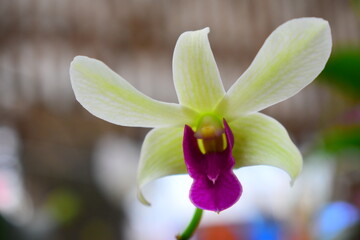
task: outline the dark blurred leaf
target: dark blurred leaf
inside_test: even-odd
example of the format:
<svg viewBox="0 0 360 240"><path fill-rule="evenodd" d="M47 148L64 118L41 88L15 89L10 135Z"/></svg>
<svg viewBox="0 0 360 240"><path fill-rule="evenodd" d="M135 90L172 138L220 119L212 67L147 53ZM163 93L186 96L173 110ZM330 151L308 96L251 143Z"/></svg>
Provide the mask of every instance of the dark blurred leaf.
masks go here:
<svg viewBox="0 0 360 240"><path fill-rule="evenodd" d="M352 9L353 7L354 12L358 14L358 18L360 15L360 0L352 0L351 3Z"/></svg>
<svg viewBox="0 0 360 240"><path fill-rule="evenodd" d="M360 0L352 0L352 4L354 4L354 6L360 8Z"/></svg>
<svg viewBox="0 0 360 240"><path fill-rule="evenodd" d="M353 48L351 49L338 50L334 50L325 68L321 74L318 78L320 82L328 84L340 90L349 97L353 97L357 100L360 100L360 48Z"/></svg>
<svg viewBox="0 0 360 240"><path fill-rule="evenodd" d="M326 131L323 137L323 145L326 151L327 151L334 154L339 153L343 151L354 150L359 152L360 155L360 125L355 125L353 126L338 126Z"/></svg>

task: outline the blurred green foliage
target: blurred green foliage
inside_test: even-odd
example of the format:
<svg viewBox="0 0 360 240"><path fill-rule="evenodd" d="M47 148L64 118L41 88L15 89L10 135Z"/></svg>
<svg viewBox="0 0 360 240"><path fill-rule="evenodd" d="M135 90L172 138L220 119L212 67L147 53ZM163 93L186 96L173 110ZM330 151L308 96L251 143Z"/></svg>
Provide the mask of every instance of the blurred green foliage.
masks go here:
<svg viewBox="0 0 360 240"><path fill-rule="evenodd" d="M66 189L58 189L50 193L47 204L47 206L55 220L59 223L65 224L70 222L77 217L80 211L81 205L79 197L76 193L70 190Z"/></svg>
<svg viewBox="0 0 360 240"><path fill-rule="evenodd" d="M348 98L355 101L357 106L360 101L360 47L347 47L349 48L334 49L330 58L322 73L320 75L318 79L320 83L326 84L334 88ZM353 153L360 155L360 124L356 107L355 105L351 112L341 117L343 120L347 119L347 121L338 123L340 125L333 126L323 132L321 139L322 141L321 148L327 152L333 154L340 154L345 151L350 151Z"/></svg>
<svg viewBox="0 0 360 240"><path fill-rule="evenodd" d="M347 126L343 125L345 126L340 126L334 127L326 131L323 136L322 141L322 145L325 151L330 152L328 153L337 154L346 151L358 152L360 155L360 125L353 125Z"/></svg>
<svg viewBox="0 0 360 240"><path fill-rule="evenodd" d="M339 90L348 97L358 101L360 100L360 48L356 47L338 50L334 50L325 68L319 77L318 81L329 85Z"/></svg>
<svg viewBox="0 0 360 240"><path fill-rule="evenodd" d="M357 15L359 18L360 16L360 0L352 0L351 3L351 5L354 11Z"/></svg>

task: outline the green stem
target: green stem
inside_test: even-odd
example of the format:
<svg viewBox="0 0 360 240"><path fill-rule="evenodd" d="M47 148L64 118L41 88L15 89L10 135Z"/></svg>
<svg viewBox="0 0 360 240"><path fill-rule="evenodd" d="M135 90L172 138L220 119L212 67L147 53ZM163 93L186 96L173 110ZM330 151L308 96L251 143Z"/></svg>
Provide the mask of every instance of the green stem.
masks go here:
<svg viewBox="0 0 360 240"><path fill-rule="evenodd" d="M202 216L203 210L198 208L196 208L192 219L188 226L187 227L182 234L176 236L177 239L180 240L187 240L193 235L199 224Z"/></svg>

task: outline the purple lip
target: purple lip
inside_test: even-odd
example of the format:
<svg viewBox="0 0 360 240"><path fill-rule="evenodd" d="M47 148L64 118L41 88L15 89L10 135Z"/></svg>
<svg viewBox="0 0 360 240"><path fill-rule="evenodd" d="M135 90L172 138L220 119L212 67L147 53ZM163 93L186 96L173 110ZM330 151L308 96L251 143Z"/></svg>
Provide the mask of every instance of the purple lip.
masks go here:
<svg viewBox="0 0 360 240"><path fill-rule="evenodd" d="M189 126L185 125L183 143L183 147L185 162L189 174L194 180L190 192L190 198L194 205L199 208L212 211L219 212L228 208L237 202L241 195L242 191L242 187L239 181L232 171L235 162L232 154L232 150L234 142L234 138L231 130L224 118L223 123L227 142L225 150L218 152L210 152L203 154L199 148L197 139L194 135L195 133Z"/></svg>

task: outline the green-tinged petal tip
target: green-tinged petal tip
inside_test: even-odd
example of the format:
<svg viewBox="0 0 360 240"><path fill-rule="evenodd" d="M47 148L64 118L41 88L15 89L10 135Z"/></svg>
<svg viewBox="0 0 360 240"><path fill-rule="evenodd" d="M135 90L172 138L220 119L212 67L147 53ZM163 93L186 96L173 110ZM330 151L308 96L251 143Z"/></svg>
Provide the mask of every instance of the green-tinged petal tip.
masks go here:
<svg viewBox="0 0 360 240"><path fill-rule="evenodd" d="M140 189L138 189L137 194L138 199L143 205L147 206L151 206L151 203L148 201L147 201L142 192Z"/></svg>

